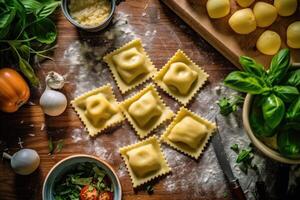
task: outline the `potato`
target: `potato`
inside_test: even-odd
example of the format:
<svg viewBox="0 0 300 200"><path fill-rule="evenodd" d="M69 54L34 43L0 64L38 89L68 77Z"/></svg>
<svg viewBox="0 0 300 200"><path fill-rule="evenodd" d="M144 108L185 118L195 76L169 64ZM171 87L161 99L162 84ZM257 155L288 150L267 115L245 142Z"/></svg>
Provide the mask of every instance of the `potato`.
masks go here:
<svg viewBox="0 0 300 200"><path fill-rule="evenodd" d="M211 18L221 18L229 14L230 10L230 1L228 0L208 0L206 5L207 11L208 13Z"/></svg>
<svg viewBox="0 0 300 200"><path fill-rule="evenodd" d="M297 22L294 22L288 26L287 33L287 43L289 47L294 48L300 48L300 21L295 21Z"/></svg>
<svg viewBox="0 0 300 200"><path fill-rule="evenodd" d="M276 20L277 16L277 10L273 5L263 2L257 2L254 7L253 10L254 15L256 19L257 26L260 27L265 27L269 26Z"/></svg>
<svg viewBox="0 0 300 200"><path fill-rule="evenodd" d="M274 0L274 5L277 9L279 15L282 16L289 16L293 14L297 9L297 0Z"/></svg>
<svg viewBox="0 0 300 200"><path fill-rule="evenodd" d="M253 0L236 0L238 4L242 7L248 7L255 1Z"/></svg>
<svg viewBox="0 0 300 200"><path fill-rule="evenodd" d="M257 49L262 53L268 55L273 55L277 53L281 46L281 40L280 36L276 32L268 30L266 30L266 31L262 33L260 37L258 39L256 45Z"/></svg>
<svg viewBox="0 0 300 200"><path fill-rule="evenodd" d="M255 17L251 9L250 8L246 8L237 11L230 17L229 22L230 27L237 33L242 34L248 34L255 30L256 28L256 22Z"/></svg>

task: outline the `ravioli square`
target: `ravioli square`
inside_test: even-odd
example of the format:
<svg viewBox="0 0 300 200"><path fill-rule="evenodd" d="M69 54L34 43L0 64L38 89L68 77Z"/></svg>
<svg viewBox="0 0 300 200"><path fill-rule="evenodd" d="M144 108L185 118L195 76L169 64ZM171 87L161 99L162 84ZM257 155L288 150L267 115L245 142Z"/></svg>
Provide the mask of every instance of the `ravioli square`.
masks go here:
<svg viewBox="0 0 300 200"><path fill-rule="evenodd" d="M156 69L143 47L140 39L136 39L132 41L104 56L104 60L108 65L111 72L120 90L123 94L149 79L158 71Z"/></svg>
<svg viewBox="0 0 300 200"><path fill-rule="evenodd" d="M174 119L168 127L161 137L161 140L177 150L186 154L196 159L198 159L216 128L215 124L193 113L187 109L183 107L181 107Z"/></svg>
<svg viewBox="0 0 300 200"><path fill-rule="evenodd" d="M171 171L169 166L160 147L160 144L156 136L152 136L152 137L132 145L120 148L120 153L125 163L132 181L133 187L135 188L154 179L158 177L166 174Z"/></svg>
<svg viewBox="0 0 300 200"><path fill-rule="evenodd" d="M148 134L165 121L172 118L174 114L172 110L164 104L158 93L153 85L149 83L149 85L132 97L122 102L120 106L126 117L135 130L138 136L142 138L146 137Z"/></svg>
<svg viewBox="0 0 300 200"><path fill-rule="evenodd" d="M78 97L71 101L72 106L85 126L90 136L94 136L101 132L107 128L119 123L123 121L124 117L113 93L112 86L108 84L101 87L97 88L82 95Z"/></svg>
<svg viewBox="0 0 300 200"><path fill-rule="evenodd" d="M178 50L172 58L162 68L154 77L154 82L172 97L178 101L185 106L187 105L197 92L203 85L209 76L206 72L196 64L182 51Z"/></svg>

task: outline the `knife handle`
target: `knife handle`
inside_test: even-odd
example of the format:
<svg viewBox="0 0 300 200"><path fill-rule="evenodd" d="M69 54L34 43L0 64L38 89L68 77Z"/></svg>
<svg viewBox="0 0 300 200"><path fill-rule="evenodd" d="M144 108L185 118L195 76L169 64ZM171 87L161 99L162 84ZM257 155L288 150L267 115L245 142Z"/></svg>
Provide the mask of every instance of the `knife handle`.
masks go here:
<svg viewBox="0 0 300 200"><path fill-rule="evenodd" d="M231 181L229 185L230 187L231 192L234 198L234 199L239 200L247 200L243 191L239 183L238 179Z"/></svg>

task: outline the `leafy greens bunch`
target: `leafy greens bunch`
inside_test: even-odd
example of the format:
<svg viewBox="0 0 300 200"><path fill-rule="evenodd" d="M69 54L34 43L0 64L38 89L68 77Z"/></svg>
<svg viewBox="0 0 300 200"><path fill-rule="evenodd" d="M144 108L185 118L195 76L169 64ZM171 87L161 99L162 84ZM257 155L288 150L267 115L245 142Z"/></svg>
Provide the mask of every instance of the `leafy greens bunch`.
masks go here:
<svg viewBox="0 0 300 200"><path fill-rule="evenodd" d="M36 55L41 57L50 58L44 54L48 51L52 49L51 46L56 40L57 33L55 24L49 17L60 4L60 1L50 0L0 0L0 55L1 59L0 63L0 67L18 63L19 69L30 82L34 86L38 85L39 81L30 63L32 60L32 55ZM17 60L11 60L12 57Z"/></svg>
<svg viewBox="0 0 300 200"><path fill-rule="evenodd" d="M252 104L249 118L251 126L257 136L262 137L271 137L278 133L277 138L277 144L281 153L289 157L300 157L300 95L299 91L300 87L300 69L294 70L290 68L290 49L282 49L273 57L268 71L264 70L264 67L251 58L244 56L240 56L240 63L245 71L236 71L231 73L225 78L224 83L226 86L238 91L248 93L254 95L254 99Z"/></svg>

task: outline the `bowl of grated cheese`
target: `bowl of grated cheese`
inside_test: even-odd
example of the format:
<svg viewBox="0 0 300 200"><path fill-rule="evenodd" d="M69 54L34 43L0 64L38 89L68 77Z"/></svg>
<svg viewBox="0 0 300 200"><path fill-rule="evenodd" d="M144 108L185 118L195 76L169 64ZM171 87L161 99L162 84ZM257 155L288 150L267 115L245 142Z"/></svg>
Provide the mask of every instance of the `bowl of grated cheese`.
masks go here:
<svg viewBox="0 0 300 200"><path fill-rule="evenodd" d="M61 6L64 14L70 23L79 28L87 31L94 32L99 31L107 27L111 20L113 16L115 9L116 3L115 5L115 0L62 0Z"/></svg>

